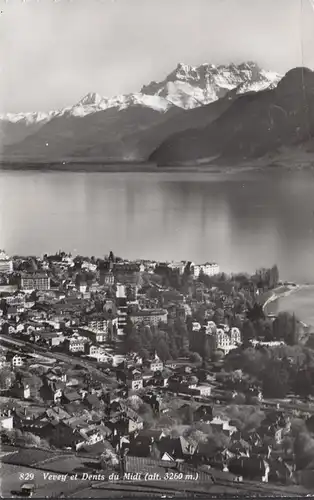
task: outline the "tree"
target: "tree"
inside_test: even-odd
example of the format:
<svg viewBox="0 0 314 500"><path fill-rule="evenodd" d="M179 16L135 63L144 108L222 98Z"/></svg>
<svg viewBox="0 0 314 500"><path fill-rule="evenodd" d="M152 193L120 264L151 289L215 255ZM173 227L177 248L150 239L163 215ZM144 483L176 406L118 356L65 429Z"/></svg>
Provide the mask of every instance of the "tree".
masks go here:
<svg viewBox="0 0 314 500"><path fill-rule="evenodd" d="M154 420L153 410L149 404L144 402L144 403L139 406L138 413L142 418L144 422L144 426L149 427L151 426Z"/></svg>
<svg viewBox="0 0 314 500"><path fill-rule="evenodd" d="M244 321L242 330L243 342L244 347L248 346L250 342L249 341L254 339L256 338L256 334L254 326L251 320L247 319L248 320Z"/></svg>
<svg viewBox="0 0 314 500"><path fill-rule="evenodd" d="M148 360L150 357L150 355L147 349L143 348L142 347L139 351L139 354L144 361Z"/></svg>
<svg viewBox="0 0 314 500"><path fill-rule="evenodd" d="M242 393L237 393L233 399L233 403L237 405L244 405L246 401L246 396Z"/></svg>
<svg viewBox="0 0 314 500"><path fill-rule="evenodd" d="M210 346L210 342L208 336L204 336L204 339L202 353L203 361L209 361L212 355L212 350Z"/></svg>
<svg viewBox="0 0 314 500"><path fill-rule="evenodd" d="M26 433L23 433L20 439L20 440L25 446L34 447L40 447L41 440L40 437L33 434L29 432L24 432Z"/></svg>
<svg viewBox="0 0 314 500"><path fill-rule="evenodd" d="M274 337L278 340L283 340L289 345L297 345L299 340L300 326L294 314L291 314L287 312L280 312L273 323L273 333Z"/></svg>
<svg viewBox="0 0 314 500"><path fill-rule="evenodd" d="M119 463L119 459L117 455L111 446L107 445L107 447L106 447L101 455L100 460L101 467L104 469L111 468L117 466Z"/></svg>
<svg viewBox="0 0 314 500"><path fill-rule="evenodd" d="M75 283L76 287L78 287L83 283L84 279L84 274L79 272L79 274L78 272L75 278Z"/></svg>
<svg viewBox="0 0 314 500"><path fill-rule="evenodd" d="M128 397L126 401L127 405L132 409L137 412L138 412L141 407L143 407L144 402L143 401L139 396L135 395L134 396ZM144 411L143 408L142 411Z"/></svg>
<svg viewBox="0 0 314 500"><path fill-rule="evenodd" d="M269 284L270 288L274 288L278 286L279 280L279 271L277 265L275 265L271 268L270 273L270 282Z"/></svg>
<svg viewBox="0 0 314 500"><path fill-rule="evenodd" d="M213 352L211 356L213 361L218 362L216 361L220 361L224 358L224 354L223 351L219 350L217 350Z"/></svg>
<svg viewBox="0 0 314 500"><path fill-rule="evenodd" d="M191 352L190 355L190 361L194 363L197 363L201 364L202 362L202 357L198 354L200 353L195 352Z"/></svg>
<svg viewBox="0 0 314 500"><path fill-rule="evenodd" d="M160 460L161 456L161 454L156 444L157 443L153 443L151 447L150 456L153 460Z"/></svg>
<svg viewBox="0 0 314 500"><path fill-rule="evenodd" d="M176 359L179 357L179 351L174 337L170 337L169 342L169 351L172 358L173 359L175 360Z"/></svg>
<svg viewBox="0 0 314 500"><path fill-rule="evenodd" d="M157 354L162 361L166 361L170 359L170 354L168 346L164 339L160 339L156 347L156 350Z"/></svg>
<svg viewBox="0 0 314 500"><path fill-rule="evenodd" d="M280 362L276 361L275 362L271 361L268 365L263 374L263 393L266 398L284 398L287 394L289 390L289 375L288 371L284 368Z"/></svg>
<svg viewBox="0 0 314 500"><path fill-rule="evenodd" d="M192 408L191 405L189 405L186 407L186 411L185 414L183 418L183 424L188 425L189 425L193 424L194 420L194 413Z"/></svg>
<svg viewBox="0 0 314 500"><path fill-rule="evenodd" d="M9 390L12 385L13 384L15 379L14 372L10 371L6 369L2 369L1 371L0 369L0 390L5 390L3 391Z"/></svg>
<svg viewBox="0 0 314 500"><path fill-rule="evenodd" d="M3 429L1 432L1 435L6 437L10 443L14 445L18 445L19 444L22 437L22 431L18 429L14 429L10 430Z"/></svg>
<svg viewBox="0 0 314 500"><path fill-rule="evenodd" d="M128 352L132 351L137 353L141 351L143 348L142 341L141 337L136 329L134 327L130 333L126 335L126 344L125 342L127 352Z"/></svg>
<svg viewBox="0 0 314 500"><path fill-rule="evenodd" d="M314 393L313 392L312 376L308 369L302 369L304 370L299 370L296 375L294 386L295 393L301 396L308 396Z"/></svg>
<svg viewBox="0 0 314 500"><path fill-rule="evenodd" d="M224 321L224 313L223 309L219 308L215 311L214 315L213 320L216 324L217 325L222 324Z"/></svg>
<svg viewBox="0 0 314 500"><path fill-rule="evenodd" d="M294 442L294 451L296 459L296 465L298 469L304 469L308 464L314 460L314 439L310 436L308 432L305 431L298 433Z"/></svg>
<svg viewBox="0 0 314 500"><path fill-rule="evenodd" d="M266 317L265 316L262 305L257 303L256 302L253 306L248 308L247 317L247 318L253 322L259 320L259 319L263 319Z"/></svg>

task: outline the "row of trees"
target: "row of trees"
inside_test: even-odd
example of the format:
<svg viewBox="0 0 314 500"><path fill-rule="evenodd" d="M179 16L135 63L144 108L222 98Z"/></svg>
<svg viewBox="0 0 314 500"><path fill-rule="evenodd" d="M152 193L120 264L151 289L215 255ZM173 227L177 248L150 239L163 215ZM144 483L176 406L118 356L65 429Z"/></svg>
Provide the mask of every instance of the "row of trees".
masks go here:
<svg viewBox="0 0 314 500"><path fill-rule="evenodd" d="M252 377L252 382L258 382L262 389L264 397L273 398L283 398L291 392L303 397L314 395L314 352L306 347L296 346L282 346L271 348L249 348L242 350L233 351L225 358L225 368L231 371L241 369L246 373Z"/></svg>
<svg viewBox="0 0 314 500"><path fill-rule="evenodd" d="M2 442L9 444L26 448L38 448L51 449L51 447L47 441L32 433L28 432L24 432L19 429L15 429L11 430L1 430L1 438Z"/></svg>
<svg viewBox="0 0 314 500"><path fill-rule="evenodd" d="M188 330L185 322L179 319L159 326L138 325L134 325L129 321L126 328L126 337L125 346L126 352L138 352L144 359L148 359L155 351L162 361L172 359L176 359L180 356L185 356L189 355L189 345Z"/></svg>
<svg viewBox="0 0 314 500"><path fill-rule="evenodd" d="M257 314L255 309L253 313L250 309L247 319L243 321L241 328L243 341L244 345L248 345L249 341L256 339L268 342L273 341L282 341L289 345L296 345L299 343L300 335L302 332L303 327L297 319L295 315L285 312L279 313L275 320L270 319L265 317L263 312Z"/></svg>

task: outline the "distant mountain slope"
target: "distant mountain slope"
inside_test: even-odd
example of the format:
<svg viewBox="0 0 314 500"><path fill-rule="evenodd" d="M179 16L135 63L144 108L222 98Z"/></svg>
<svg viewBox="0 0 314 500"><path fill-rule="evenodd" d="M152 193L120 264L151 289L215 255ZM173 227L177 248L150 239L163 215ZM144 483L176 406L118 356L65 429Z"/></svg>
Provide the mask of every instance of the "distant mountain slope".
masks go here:
<svg viewBox="0 0 314 500"><path fill-rule="evenodd" d="M0 145L5 146L20 142L26 138L26 137L35 133L46 123L52 119L58 112L50 112L46 113L38 112L31 112L29 113L21 113L13 114L15 113L0 114Z"/></svg>
<svg viewBox="0 0 314 500"><path fill-rule="evenodd" d="M164 119L151 127L125 135L117 142L109 142L106 140L100 145L81 152L86 157L96 158L113 157L121 157L121 151L124 157L142 160L146 160L155 149L169 136L192 127L204 127L211 123L221 115L232 103L238 96L235 90L230 92L223 98L204 106L188 110L177 109L165 115Z"/></svg>
<svg viewBox="0 0 314 500"><path fill-rule="evenodd" d="M77 114L78 105L74 114L71 109L64 111L47 123L35 134L27 138L20 143L4 149L4 158L23 159L35 159L43 161L61 160L80 154L85 149L105 143L119 143L124 136L133 133L138 132L163 120L165 115L175 109L173 105L158 97L145 96L141 101L137 98L130 98L128 104L123 103L107 109L85 114ZM155 105L153 109L147 103ZM108 151L108 159L112 156Z"/></svg>
<svg viewBox="0 0 314 500"><path fill-rule="evenodd" d="M265 88L274 88L280 79L280 75L260 69L255 63L250 62L238 65L218 66L207 64L196 67L181 64L162 82L149 84L138 93L105 98L96 93L89 93L73 106L46 113L24 113L0 115L0 140L3 147L2 160L16 160L61 161L82 156L87 158L107 161L111 159L128 160L145 159L170 135L195 127L206 127L218 118L243 92L252 91L256 92Z"/></svg>
<svg viewBox="0 0 314 500"><path fill-rule="evenodd" d="M0 141L3 146L9 146L21 142L26 138L37 133L39 129L53 120L59 118L64 118L56 123L60 124L68 120L70 125L72 118L82 118L103 111L114 109L118 112L134 106L140 106L151 109L160 113L166 113L174 105L162 97L156 96L148 96L140 94L119 95L112 98L105 98L95 93L89 93L73 106L64 108L58 111L43 112L9 113L0 115ZM14 148L5 150L9 154L13 154ZM16 154L23 154L23 150L19 152L17 147Z"/></svg>
<svg viewBox="0 0 314 500"><path fill-rule="evenodd" d="M314 74L311 70L304 68L295 68L287 73L275 89L239 96L221 116L211 124L203 128L193 128L171 136L158 147L150 157L150 160L155 161L159 164L165 164L205 159L215 156L237 159L261 156L284 146L295 145L307 140L314 132Z"/></svg>
<svg viewBox="0 0 314 500"><path fill-rule="evenodd" d="M180 63L175 70L168 75L164 80L158 83L152 81L148 86L143 86L141 92L145 94L154 95L158 95L165 98L177 106L189 109L208 104L224 96L231 90L237 88L239 93L243 93L251 91L259 91L268 88L274 88L283 77L277 73L267 71L262 69L254 62L248 62L237 65L233 64L216 66L211 64L203 64L196 67L187 65Z"/></svg>

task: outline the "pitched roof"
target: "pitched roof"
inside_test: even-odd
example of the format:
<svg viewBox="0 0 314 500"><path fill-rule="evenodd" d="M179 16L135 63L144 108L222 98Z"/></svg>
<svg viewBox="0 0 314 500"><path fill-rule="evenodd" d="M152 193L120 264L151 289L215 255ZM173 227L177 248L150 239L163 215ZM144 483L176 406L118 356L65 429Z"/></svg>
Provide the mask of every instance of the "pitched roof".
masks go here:
<svg viewBox="0 0 314 500"><path fill-rule="evenodd" d="M250 449L250 445L244 439L240 439L238 440L233 442L229 448L230 450L231 451L246 450L246 451Z"/></svg>
<svg viewBox="0 0 314 500"><path fill-rule="evenodd" d="M63 421L64 423L74 429L77 428L86 428L87 423L85 417L74 417L76 416L72 417Z"/></svg>
<svg viewBox="0 0 314 500"><path fill-rule="evenodd" d="M106 437L112 434L112 430L107 427L108 426L103 425L99 425L97 428L98 432L104 437Z"/></svg>
<svg viewBox="0 0 314 500"><path fill-rule="evenodd" d="M64 393L64 397L69 401L75 401L81 399L81 398L78 392L74 391L68 391Z"/></svg>
<svg viewBox="0 0 314 500"><path fill-rule="evenodd" d="M162 435L163 435L163 431L162 430L154 429L143 429L145 430L140 430L138 433L138 438L146 438L151 439L149 438L154 438L154 440L159 440Z"/></svg>
<svg viewBox="0 0 314 500"><path fill-rule="evenodd" d="M200 442L199 444L198 442L197 451L196 449L197 454L205 457L212 458L216 455L218 448L211 443L207 442Z"/></svg>
<svg viewBox="0 0 314 500"><path fill-rule="evenodd" d="M166 452L162 455L161 460L162 461L172 461L170 462L174 461L174 459L169 453Z"/></svg>
<svg viewBox="0 0 314 500"><path fill-rule="evenodd" d="M89 394L86 396L86 400L90 405L98 407L100 406L100 401L97 395L95 394Z"/></svg>
<svg viewBox="0 0 314 500"><path fill-rule="evenodd" d="M104 452L105 448L105 446L104 442L97 442L97 443L90 445L85 445L81 448L85 451L83 452L89 453L92 455L100 455Z"/></svg>
<svg viewBox="0 0 314 500"><path fill-rule="evenodd" d="M181 436L177 438L172 438L168 437L162 438L157 444L158 448L161 453L168 453L175 458L181 458L187 454L192 454L194 450L190 449L190 443L183 437Z"/></svg>

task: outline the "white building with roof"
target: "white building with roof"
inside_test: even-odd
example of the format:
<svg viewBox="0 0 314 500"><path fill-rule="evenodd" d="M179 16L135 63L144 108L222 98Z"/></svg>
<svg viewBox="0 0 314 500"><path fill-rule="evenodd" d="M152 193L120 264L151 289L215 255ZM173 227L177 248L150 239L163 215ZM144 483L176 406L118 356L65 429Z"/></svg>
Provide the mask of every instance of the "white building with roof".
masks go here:
<svg viewBox="0 0 314 500"><path fill-rule="evenodd" d="M229 423L229 420L225 419L223 419L220 417L214 417L214 418L210 423L211 426L218 431L220 431L224 433L229 436L232 436L236 431L237 433L237 428Z"/></svg>
<svg viewBox="0 0 314 500"><path fill-rule="evenodd" d="M5 250L0 250L0 273L12 273L13 271L13 261L8 257L4 251Z"/></svg>
<svg viewBox="0 0 314 500"><path fill-rule="evenodd" d="M213 276L219 274L220 270L219 265L216 263L212 263L206 262L208 263L197 265L196 264L192 267L194 278L198 278L201 274L203 274L207 276Z"/></svg>

